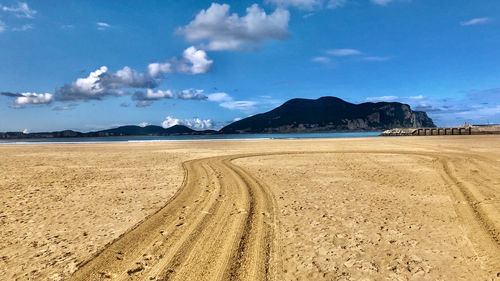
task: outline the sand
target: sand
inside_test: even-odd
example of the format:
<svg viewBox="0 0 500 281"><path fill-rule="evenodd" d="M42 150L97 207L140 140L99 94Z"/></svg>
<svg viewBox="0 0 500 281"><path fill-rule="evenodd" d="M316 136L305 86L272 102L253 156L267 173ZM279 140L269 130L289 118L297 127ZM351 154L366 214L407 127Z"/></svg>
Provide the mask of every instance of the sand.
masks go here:
<svg viewBox="0 0 500 281"><path fill-rule="evenodd" d="M198 142L20 145L0 146L0 265L0 275L9 280L212 280L216 279L265 280L500 280L500 137L496 136L434 137L298 140L220 141Z"/></svg>

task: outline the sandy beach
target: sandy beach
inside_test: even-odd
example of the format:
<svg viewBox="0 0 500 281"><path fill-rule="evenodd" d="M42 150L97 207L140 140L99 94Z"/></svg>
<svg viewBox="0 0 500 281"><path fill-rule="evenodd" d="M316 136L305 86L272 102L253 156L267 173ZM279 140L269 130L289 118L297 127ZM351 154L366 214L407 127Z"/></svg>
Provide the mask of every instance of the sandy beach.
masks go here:
<svg viewBox="0 0 500 281"><path fill-rule="evenodd" d="M344 139L211 141L131 143L0 145L0 276L6 280L332 280L500 280L500 136L436 136Z"/></svg>

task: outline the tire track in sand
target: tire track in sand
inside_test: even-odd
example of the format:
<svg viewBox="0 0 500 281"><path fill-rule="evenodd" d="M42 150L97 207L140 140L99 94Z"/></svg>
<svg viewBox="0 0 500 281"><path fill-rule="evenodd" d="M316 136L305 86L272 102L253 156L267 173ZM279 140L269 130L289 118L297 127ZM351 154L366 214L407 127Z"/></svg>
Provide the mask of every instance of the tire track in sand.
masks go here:
<svg viewBox="0 0 500 281"><path fill-rule="evenodd" d="M278 222L274 211L275 201L269 189L244 170L230 161L239 158L269 155L332 153L404 154L418 156L428 156L438 161L444 179L448 184L455 199L466 204L455 203L457 213L471 233L475 242L495 264L498 260L496 255L499 251L498 232L493 231L497 226L487 219L488 215L477 211L474 207L475 198L469 195L469 187L459 180L450 165L458 158L425 152L395 151L307 151L303 152L292 152L249 154L215 157L192 160L184 163L185 177L182 186L176 194L166 205L125 233L80 267L70 280L269 280L280 280L281 269Z"/></svg>
<svg viewBox="0 0 500 281"><path fill-rule="evenodd" d="M273 200L268 190L242 169L231 163L237 156L225 156L193 160L183 164L186 175L182 186L176 194L165 206L110 244L83 265L72 275L71 280L211 280L217 279L240 280L267 280L269 276L276 276L271 254L274 244L275 227L273 208Z"/></svg>

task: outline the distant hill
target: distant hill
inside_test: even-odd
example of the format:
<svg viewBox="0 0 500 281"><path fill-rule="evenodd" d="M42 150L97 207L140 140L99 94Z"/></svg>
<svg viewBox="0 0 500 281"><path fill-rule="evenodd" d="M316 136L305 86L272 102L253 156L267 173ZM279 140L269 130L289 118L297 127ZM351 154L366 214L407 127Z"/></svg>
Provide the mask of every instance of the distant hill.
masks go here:
<svg viewBox="0 0 500 281"><path fill-rule="evenodd" d="M353 104L336 97L323 97L315 100L309 99L293 99L286 102L282 105L268 112L252 116L235 122L221 129L221 133L280 133L303 132L348 131L374 131L395 128L435 127L434 123L425 112L417 111L412 111L409 105L395 102L388 102Z"/></svg>
<svg viewBox="0 0 500 281"><path fill-rule="evenodd" d="M161 136L176 135L193 134L199 132L182 125L175 125L168 128L164 128L160 126L151 125L143 127L131 125L127 125L111 129L98 131L94 132L86 133L86 135L91 136L99 137L110 136Z"/></svg>
<svg viewBox="0 0 500 281"><path fill-rule="evenodd" d="M182 125L176 125L168 128L152 125L143 127L132 125L128 125L110 129L85 133L69 130L50 132L41 132L24 134L23 132L12 132L0 133L0 139L15 139L38 138L58 138L81 137L100 137L123 136L165 136L186 135L217 134L218 132L213 130L197 131Z"/></svg>

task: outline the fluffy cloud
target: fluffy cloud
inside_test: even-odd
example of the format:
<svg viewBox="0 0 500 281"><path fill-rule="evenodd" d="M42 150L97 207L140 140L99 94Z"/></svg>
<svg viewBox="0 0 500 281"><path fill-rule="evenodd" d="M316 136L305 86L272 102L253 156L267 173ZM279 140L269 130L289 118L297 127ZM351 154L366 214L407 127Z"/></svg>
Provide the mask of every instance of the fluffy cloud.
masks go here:
<svg viewBox="0 0 500 281"><path fill-rule="evenodd" d="M268 14L256 4L251 6L246 9L246 15L241 17L238 14L229 14L230 6L226 4L222 4L212 3L208 9L202 10L196 15L194 20L184 27L178 29L178 32L184 35L187 40L193 42L200 42L208 43L203 47L209 50L235 50L248 48L266 40L274 39L281 40L286 39L289 35L287 30L290 17L289 11L280 8L276 9L272 14Z"/></svg>
<svg viewBox="0 0 500 281"><path fill-rule="evenodd" d="M322 0L266 0L265 3L270 3L275 5L279 7L285 8L292 7L303 10L312 10L316 8L318 8L322 6Z"/></svg>
<svg viewBox="0 0 500 281"><path fill-rule="evenodd" d="M132 99L138 101L136 105L138 107L145 107L151 105L153 101L159 100L162 99L171 99L175 96L174 95L171 90L159 90L147 89L146 92L138 91L133 94Z"/></svg>
<svg viewBox="0 0 500 281"><path fill-rule="evenodd" d="M488 23L492 21L492 19L488 17L484 17L482 18L476 18L466 21L461 22L460 25L465 26L469 26L473 25L484 24Z"/></svg>
<svg viewBox="0 0 500 281"><path fill-rule="evenodd" d="M182 64L182 72L196 74L200 74L205 73L209 71L213 62L213 61L208 59L205 51L201 50L197 50L195 47L191 46L184 51L183 56L189 64Z"/></svg>
<svg viewBox="0 0 500 281"><path fill-rule="evenodd" d="M13 108L22 108L25 106L23 105L32 104L48 104L52 103L53 99L53 95L49 93L32 93L28 92L22 93L16 93L4 92L0 94L8 97L15 98L14 103L14 105L10 107Z"/></svg>
<svg viewBox="0 0 500 281"><path fill-rule="evenodd" d="M140 91L136 91L132 99L138 101L136 106L141 107L150 105L155 100L173 98L173 93L169 90L165 91L159 90L154 90L160 83L164 73L202 74L209 71L213 62L207 56L205 51L196 49L195 47L190 47L184 50L182 59L174 58L164 63L153 63L148 65L148 71L144 72L138 72L127 66L115 72L110 72L106 66L102 66L98 69L92 72L86 77L76 79L76 81L67 84L61 87L57 87L54 95L54 99L61 102L76 101L101 100L108 96L118 96L131 94L130 89L147 89L146 92ZM186 94L181 96L188 100L190 95ZM199 98L198 95L193 98Z"/></svg>
<svg viewBox="0 0 500 281"><path fill-rule="evenodd" d="M184 90L178 91L177 95L179 99L186 100L207 100L208 98L207 96L202 93L204 92L203 90L191 89L188 89Z"/></svg>
<svg viewBox="0 0 500 281"><path fill-rule="evenodd" d="M220 93L216 93L210 94L207 96L208 101L217 102L225 102L234 100L232 98L232 97L225 93L221 92Z"/></svg>
<svg viewBox="0 0 500 281"><path fill-rule="evenodd" d="M138 124L138 126L143 127L145 127L151 125L150 123L146 122L142 122Z"/></svg>
<svg viewBox="0 0 500 281"><path fill-rule="evenodd" d="M12 6L10 7L6 6L2 6L0 5L1 10L5 12L9 12L15 15L16 17L21 18L28 18L32 19L37 12L38 11L33 10L29 7L27 3L23 2L19 2L18 1L17 6Z"/></svg>
<svg viewBox="0 0 500 281"><path fill-rule="evenodd" d="M162 123L162 127L167 128L177 125L183 125L195 130L203 130L212 129L214 125L213 121L210 119L206 119L204 120L199 118L185 119L179 119L169 116L167 116L165 120Z"/></svg>
<svg viewBox="0 0 500 281"><path fill-rule="evenodd" d="M175 58L170 60L163 63L156 62L148 65L148 72L151 77L158 77L162 74L167 73L174 73L197 74L202 74L206 73L210 70L213 63L213 60L208 59L207 53L203 50L198 50L196 47L192 46L183 51L183 58L179 60Z"/></svg>
<svg viewBox="0 0 500 281"><path fill-rule="evenodd" d="M25 104L50 104L53 100L53 95L49 93L22 93L21 96L16 98L15 103L18 104L24 105Z"/></svg>
<svg viewBox="0 0 500 281"><path fill-rule="evenodd" d="M174 95L171 90L167 90L163 91L164 90L159 90L147 89L147 91L145 92L138 91L133 95L133 99L136 100L153 100L166 99L170 99L174 97Z"/></svg>
<svg viewBox="0 0 500 281"><path fill-rule="evenodd" d="M122 88L155 88L159 82L145 74L137 72L129 67L125 67L115 73L110 73L105 65L95 71L90 73L88 77L84 78L79 78L74 82L55 89L56 100L61 101L77 101L100 100L109 95L121 95L127 93L119 89Z"/></svg>
<svg viewBox="0 0 500 281"><path fill-rule="evenodd" d="M330 49L332 50L327 50L326 53L335 56L348 56L359 55L362 53L358 50L354 49Z"/></svg>

